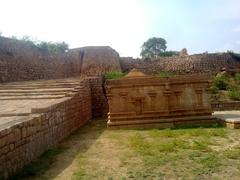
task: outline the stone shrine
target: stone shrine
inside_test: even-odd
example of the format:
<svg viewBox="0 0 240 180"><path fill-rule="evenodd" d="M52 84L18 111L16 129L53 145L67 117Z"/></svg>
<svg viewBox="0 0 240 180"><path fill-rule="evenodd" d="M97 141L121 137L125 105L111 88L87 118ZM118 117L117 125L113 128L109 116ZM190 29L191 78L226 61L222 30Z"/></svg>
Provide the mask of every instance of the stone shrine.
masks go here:
<svg viewBox="0 0 240 180"><path fill-rule="evenodd" d="M210 100L210 86L211 82L209 77L206 75L194 75L163 78L148 76L135 69L134 69L124 77L116 80L111 80L107 81L107 96L109 105L108 122L108 127L115 128L122 127L126 128L130 127L144 127L169 128L181 125L203 125L216 123L215 119L212 115Z"/></svg>

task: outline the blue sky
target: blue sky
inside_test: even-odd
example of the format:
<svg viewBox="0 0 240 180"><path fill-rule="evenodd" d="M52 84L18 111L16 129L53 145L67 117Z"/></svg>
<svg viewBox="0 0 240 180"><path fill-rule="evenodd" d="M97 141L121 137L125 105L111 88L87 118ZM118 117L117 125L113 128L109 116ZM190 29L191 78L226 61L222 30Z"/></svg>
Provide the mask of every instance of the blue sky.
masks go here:
<svg viewBox="0 0 240 180"><path fill-rule="evenodd" d="M36 39L48 41L64 41L68 43L71 48L94 45L109 45L118 51L121 56L129 56L138 57L140 52L140 48L144 41L151 37L161 37L166 39L168 43L168 50L180 50L187 47L189 54L207 52L216 52L232 50L240 53L240 0L100 0L8 0L0 0L1 9L0 14L0 30L3 36L13 36L21 37L25 35L31 35Z"/></svg>

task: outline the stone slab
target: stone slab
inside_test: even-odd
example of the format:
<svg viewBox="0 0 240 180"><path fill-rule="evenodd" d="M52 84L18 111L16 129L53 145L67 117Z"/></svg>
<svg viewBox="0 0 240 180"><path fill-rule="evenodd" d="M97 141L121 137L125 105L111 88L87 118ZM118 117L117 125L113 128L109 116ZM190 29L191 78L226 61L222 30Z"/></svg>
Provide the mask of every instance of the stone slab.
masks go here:
<svg viewBox="0 0 240 180"><path fill-rule="evenodd" d="M224 125L229 128L237 129L240 128L240 111L215 111L213 115Z"/></svg>

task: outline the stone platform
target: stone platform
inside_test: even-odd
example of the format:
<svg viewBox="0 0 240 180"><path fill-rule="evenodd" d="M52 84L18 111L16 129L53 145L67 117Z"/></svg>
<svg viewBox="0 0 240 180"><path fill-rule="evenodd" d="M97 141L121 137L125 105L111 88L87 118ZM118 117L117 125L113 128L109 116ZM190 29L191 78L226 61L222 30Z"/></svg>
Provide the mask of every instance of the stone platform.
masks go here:
<svg viewBox="0 0 240 180"><path fill-rule="evenodd" d="M229 128L235 129L239 129L240 127L240 111L217 111L213 114L221 123L222 124Z"/></svg>
<svg viewBox="0 0 240 180"><path fill-rule="evenodd" d="M80 79L61 79L57 80L29 81L24 82L4 83L0 84L0 130L12 125L25 119L29 116L33 114L40 113L55 105L65 101L71 98L75 93L79 91L80 87Z"/></svg>
<svg viewBox="0 0 240 180"><path fill-rule="evenodd" d="M182 76L167 78L161 78L152 76L148 76L135 69L124 77L116 80L111 80L107 82L107 95L109 104L108 125L109 128L133 128L137 127L146 128L150 127L157 128L169 128L179 126L217 124L216 118L211 114L213 113L210 101L210 86L211 82L209 77L206 75L200 75Z"/></svg>

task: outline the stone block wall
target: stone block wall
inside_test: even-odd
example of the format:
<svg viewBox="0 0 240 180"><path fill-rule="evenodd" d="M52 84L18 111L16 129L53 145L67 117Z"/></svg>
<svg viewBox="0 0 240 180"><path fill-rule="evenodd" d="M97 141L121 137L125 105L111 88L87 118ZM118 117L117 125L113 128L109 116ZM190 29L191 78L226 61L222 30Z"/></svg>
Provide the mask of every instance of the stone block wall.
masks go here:
<svg viewBox="0 0 240 180"><path fill-rule="evenodd" d="M222 68L226 68L226 70L238 69L240 73L240 61L229 53L221 53L217 54L198 54L187 56L183 56L163 57L156 60L144 60L129 58L131 57L125 58L121 58L120 61L121 67L124 72L127 72L134 68L138 69L147 74L157 74L162 71L171 72L178 74L199 73L204 73L215 74L219 72Z"/></svg>
<svg viewBox="0 0 240 180"><path fill-rule="evenodd" d="M212 103L212 105L211 105L213 110L216 111L223 111L236 110L240 110L240 102L238 101L234 101L230 102L226 102Z"/></svg>
<svg viewBox="0 0 240 180"><path fill-rule="evenodd" d="M88 121L92 116L91 92L88 81L83 81L81 87L77 93L72 97L70 97L66 100L58 104L56 104L48 108L40 109L35 109L31 115L24 117L22 121L12 126L5 129L0 130L0 179L6 179L10 177L19 170L25 165L29 163L48 149L58 143L64 138Z"/></svg>
<svg viewBox="0 0 240 180"><path fill-rule="evenodd" d="M90 47L85 47L77 49L78 51L79 49L82 53L82 59L81 74L87 76L93 76L102 75L106 72L117 71L121 71L120 63L119 62L119 55L115 50L108 46L97 47L93 46L88 46Z"/></svg>
<svg viewBox="0 0 240 180"><path fill-rule="evenodd" d="M90 84L91 91L92 103L93 104L92 109L93 117L107 117L108 109L108 104L106 96L106 92L103 91L105 91L104 84L104 78L100 76L96 77L91 77L87 78Z"/></svg>
<svg viewBox="0 0 240 180"><path fill-rule="evenodd" d="M106 72L113 71L121 71L119 60L119 55L115 50L110 47L106 46L87 47L72 49L71 48L68 52L59 54L51 54L44 52L35 45L24 42L17 40L1 37L0 38L0 83L10 82L15 81L22 81L44 79L54 79L78 76L92 76L101 75Z"/></svg>

